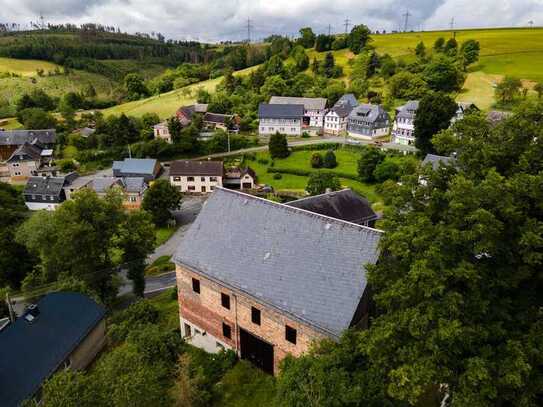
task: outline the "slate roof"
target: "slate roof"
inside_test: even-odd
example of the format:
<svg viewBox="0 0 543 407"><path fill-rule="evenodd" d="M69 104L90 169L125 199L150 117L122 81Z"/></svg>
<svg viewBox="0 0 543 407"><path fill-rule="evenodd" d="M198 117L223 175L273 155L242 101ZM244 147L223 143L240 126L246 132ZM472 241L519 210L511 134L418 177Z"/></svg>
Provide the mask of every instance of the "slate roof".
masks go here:
<svg viewBox="0 0 543 407"><path fill-rule="evenodd" d="M157 159L135 159L127 158L122 161L113 161L113 171L118 171L124 174L143 174L154 175L157 162Z"/></svg>
<svg viewBox="0 0 543 407"><path fill-rule="evenodd" d="M301 104L273 104L259 103L259 118L274 118L297 119L301 119L304 114L304 106Z"/></svg>
<svg viewBox="0 0 543 407"><path fill-rule="evenodd" d="M495 125L511 116L513 114L510 112L499 111L493 110L488 113L486 118L490 123Z"/></svg>
<svg viewBox="0 0 543 407"><path fill-rule="evenodd" d="M87 187L93 190L97 193L106 193L109 189L115 185L123 186L121 179L114 177L96 177L90 181L87 185Z"/></svg>
<svg viewBox="0 0 543 407"><path fill-rule="evenodd" d="M421 166L425 166L427 164L431 164L433 169L433 170L437 170L439 168L440 164L447 165L448 165L455 162L456 161L454 157L445 156L441 156L432 154L427 154L422 162Z"/></svg>
<svg viewBox="0 0 543 407"><path fill-rule="evenodd" d="M317 98L295 97L272 96L270 100L269 104L297 105L303 105L306 110L324 110L326 107L327 99L323 98Z"/></svg>
<svg viewBox="0 0 543 407"><path fill-rule="evenodd" d="M66 177L46 177L36 176L34 177L30 177L27 182L24 191L24 195L51 195L58 196L61 192L67 181Z"/></svg>
<svg viewBox="0 0 543 407"><path fill-rule="evenodd" d="M128 192L141 193L146 190L147 186L143 177L127 177L122 179L123 184L126 191Z"/></svg>
<svg viewBox="0 0 543 407"><path fill-rule="evenodd" d="M23 316L0 332L0 385L1 405L7 407L16 406L25 399L32 397L37 391L41 385L64 361L85 338L88 334L105 316L105 310L91 299L83 294L67 292L59 292L46 295L37 304L40 313L31 324Z"/></svg>
<svg viewBox="0 0 543 407"><path fill-rule="evenodd" d="M19 146L12 154L7 162L18 161L20 160L16 156L26 156L33 160L40 160L42 155L42 151L52 151L50 150L42 150L39 146L35 145L26 142Z"/></svg>
<svg viewBox="0 0 543 407"><path fill-rule="evenodd" d="M233 119L234 116L225 114L211 113L207 112L204 116L203 120L206 122L217 123L225 123L227 119Z"/></svg>
<svg viewBox="0 0 543 407"><path fill-rule="evenodd" d="M287 205L334 218L358 224L362 224L379 218L372 209L368 200L358 195L350 189L344 189L344 190L332 192L300 199L287 203Z"/></svg>
<svg viewBox="0 0 543 407"><path fill-rule="evenodd" d="M170 167L170 176L223 176L224 171L223 162L219 161L204 160L200 161L188 160L179 160L173 162Z"/></svg>
<svg viewBox="0 0 543 407"><path fill-rule="evenodd" d="M353 109L349 115L349 119L358 120L363 120L372 123L378 120L380 115L384 115L388 116L388 114L381 105L367 104L361 104Z"/></svg>
<svg viewBox="0 0 543 407"><path fill-rule="evenodd" d="M414 119L415 116L419 106L419 101L408 101L406 104L398 108L397 111L396 118L399 118Z"/></svg>
<svg viewBox="0 0 543 407"><path fill-rule="evenodd" d="M352 106L352 107L356 107L359 103L354 94L350 93L349 94L345 94L338 100L334 106L340 105L343 104L348 104Z"/></svg>
<svg viewBox="0 0 543 407"><path fill-rule="evenodd" d="M354 108L355 107L347 103L342 103L344 104L337 104L329 110L336 113L338 117L343 118L348 117Z"/></svg>
<svg viewBox="0 0 543 407"><path fill-rule="evenodd" d="M331 218L235 191L216 188L204 205L201 212L179 245L174 257L176 263L219 283L250 295L256 300L311 326L332 337L339 337L342 331L349 327L367 284L365 265L376 263L378 256L378 245L382 231ZM236 254L232 255L233 242L235 242Z"/></svg>
<svg viewBox="0 0 543 407"><path fill-rule="evenodd" d="M0 145L21 145L26 142L31 143L37 140L40 144L54 144L56 137L56 131L53 129L47 129L43 130L0 130Z"/></svg>

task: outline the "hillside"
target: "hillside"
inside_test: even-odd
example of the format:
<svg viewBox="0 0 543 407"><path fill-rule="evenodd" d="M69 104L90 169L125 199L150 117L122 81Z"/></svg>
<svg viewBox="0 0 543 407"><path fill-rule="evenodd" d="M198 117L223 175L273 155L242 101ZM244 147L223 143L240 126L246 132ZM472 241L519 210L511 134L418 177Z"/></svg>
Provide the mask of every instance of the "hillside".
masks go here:
<svg viewBox="0 0 543 407"><path fill-rule="evenodd" d="M476 103L481 109L490 109L494 101L494 84L498 82L506 75L514 76L524 80L527 87L532 87L535 81L543 81L543 71L540 67L543 63L543 28L525 29L507 28L509 29L490 29L456 30L456 38L459 43L468 39L479 40L481 47L480 61L471 67L463 90L457 97L459 101L470 101ZM451 31L434 31L377 35L373 35L371 44L381 56L387 53L397 59L402 59L409 62L415 58L414 51L417 44L422 40L429 50L437 38L442 37L448 39L451 35ZM333 51L337 64L343 67L344 72L347 77L351 70L349 62L354 56L348 49ZM326 52L318 53L311 49L309 53L310 59L314 57L320 60L324 59Z"/></svg>
<svg viewBox="0 0 543 407"><path fill-rule="evenodd" d="M172 91L148 98L126 103L107 109L103 110L104 115L118 115L122 113L133 116L140 117L146 113L157 113L162 120L173 115L180 106L190 104L196 102L195 95L197 89L201 87L208 92L213 92L222 79L222 76L217 78L204 81L197 83ZM259 66L254 66L235 72L235 75L247 75Z"/></svg>

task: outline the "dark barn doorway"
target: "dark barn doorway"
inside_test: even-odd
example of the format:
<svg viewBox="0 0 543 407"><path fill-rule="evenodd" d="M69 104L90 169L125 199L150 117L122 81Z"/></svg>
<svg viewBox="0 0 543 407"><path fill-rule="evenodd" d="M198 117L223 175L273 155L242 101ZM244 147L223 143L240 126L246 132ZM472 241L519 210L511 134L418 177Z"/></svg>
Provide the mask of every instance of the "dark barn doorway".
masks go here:
<svg viewBox="0 0 543 407"><path fill-rule="evenodd" d="M273 374L274 364L274 359L273 346L251 334L243 329L240 328L240 344L241 358L251 361L255 365L267 373Z"/></svg>

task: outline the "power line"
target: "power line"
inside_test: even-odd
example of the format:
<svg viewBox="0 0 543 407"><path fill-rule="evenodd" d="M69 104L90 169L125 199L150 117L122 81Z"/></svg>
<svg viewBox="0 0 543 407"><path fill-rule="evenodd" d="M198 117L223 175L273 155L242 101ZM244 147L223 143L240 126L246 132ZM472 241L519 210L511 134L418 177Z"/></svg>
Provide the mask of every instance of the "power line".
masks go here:
<svg viewBox="0 0 543 407"><path fill-rule="evenodd" d="M351 20L348 18L347 17L344 21L345 29L345 34L349 33L348 32L348 29L351 24Z"/></svg>
<svg viewBox="0 0 543 407"><path fill-rule="evenodd" d="M409 11L407 8L406 13L405 13L401 16L404 17L404 32L407 32L409 17L413 16L412 15Z"/></svg>
<svg viewBox="0 0 543 407"><path fill-rule="evenodd" d="M250 43L251 41L251 29L254 27L251 24L251 20L249 17L247 20L247 42Z"/></svg>

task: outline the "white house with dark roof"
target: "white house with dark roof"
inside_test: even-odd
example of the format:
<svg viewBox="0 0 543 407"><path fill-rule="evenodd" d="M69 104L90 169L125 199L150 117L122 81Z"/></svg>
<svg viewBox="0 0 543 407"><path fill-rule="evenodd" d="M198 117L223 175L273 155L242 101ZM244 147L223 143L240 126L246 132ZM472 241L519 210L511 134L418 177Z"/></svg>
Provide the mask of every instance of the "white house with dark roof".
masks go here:
<svg viewBox="0 0 543 407"><path fill-rule="evenodd" d="M207 193L212 192L215 188L223 185L224 169L223 162L219 161L203 160L199 161L195 160L179 160L173 162L170 167L169 175L171 185L179 188L180 192L187 193Z"/></svg>
<svg viewBox="0 0 543 407"><path fill-rule="evenodd" d="M24 189L23 194L26 206L31 210L46 210L51 211L56 209L60 204L66 200L65 188L67 187L79 177L77 173L74 172L62 177L38 176L29 178Z"/></svg>
<svg viewBox="0 0 543 407"><path fill-rule="evenodd" d="M414 133L414 122L419 105L419 101L409 101L405 104L397 109L392 131L392 142L397 144L410 145L414 144L415 140Z"/></svg>
<svg viewBox="0 0 543 407"><path fill-rule="evenodd" d="M272 105L303 105L304 109L302 120L302 129L311 133L322 133L324 126L324 117L326 113L326 109L327 99L323 98L292 97L279 96L272 96L269 102Z"/></svg>
<svg viewBox="0 0 543 407"><path fill-rule="evenodd" d="M314 341L326 338L338 340L343 332L350 327L367 327L370 301L367 285L366 266L377 262L382 231L295 207L270 201L240 192L217 188L206 202L197 218L183 238L173 258L176 269L181 331L187 342L211 352L232 348L242 359L247 359L269 373L277 373L280 361L289 354L299 356L308 350Z"/></svg>
<svg viewBox="0 0 543 407"><path fill-rule="evenodd" d="M371 140L387 136L390 130L390 118L387 112L381 105L367 104L361 104L353 109L348 116L347 131L350 137L368 140Z"/></svg>
<svg viewBox="0 0 543 407"><path fill-rule="evenodd" d="M342 96L330 110L326 113L324 123L324 133L328 134L337 135L344 133L347 129L348 117L352 110L359 104L353 94L347 94Z"/></svg>
<svg viewBox="0 0 543 407"><path fill-rule="evenodd" d="M258 110L259 118L259 135L271 135L277 133L293 136L298 136L302 134L302 123L304 115L304 106L301 104L273 104L261 103Z"/></svg>

